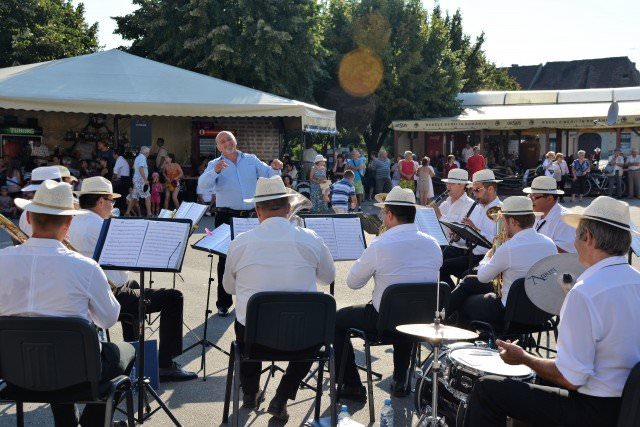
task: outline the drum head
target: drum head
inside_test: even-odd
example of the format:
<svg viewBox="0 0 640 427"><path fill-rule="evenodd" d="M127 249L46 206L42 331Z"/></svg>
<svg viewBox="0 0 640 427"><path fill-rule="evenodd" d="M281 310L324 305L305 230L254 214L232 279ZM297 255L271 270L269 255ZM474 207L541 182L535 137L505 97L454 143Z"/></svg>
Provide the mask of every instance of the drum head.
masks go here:
<svg viewBox="0 0 640 427"><path fill-rule="evenodd" d="M509 365L503 362L496 350L484 348L459 348L452 350L449 354L449 358L458 365L466 366L486 374L491 374L506 377L529 377L533 372L530 368L524 365Z"/></svg>

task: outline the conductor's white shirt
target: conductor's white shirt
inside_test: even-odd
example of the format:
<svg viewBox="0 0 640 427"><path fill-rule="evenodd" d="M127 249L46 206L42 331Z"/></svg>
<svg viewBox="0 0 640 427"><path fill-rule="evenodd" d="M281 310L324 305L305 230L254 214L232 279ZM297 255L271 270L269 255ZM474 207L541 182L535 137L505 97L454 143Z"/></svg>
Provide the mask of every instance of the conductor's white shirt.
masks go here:
<svg viewBox="0 0 640 427"><path fill-rule="evenodd" d="M440 205L439 209L442 214L440 220L450 222L460 222L467 214L474 202L465 192L456 201L452 201L451 197L448 198ZM452 245L461 248L466 248L465 240L461 239L456 242L453 242ZM447 237L450 238L451 231L447 229ZM477 205L476 208L480 208Z"/></svg>
<svg viewBox="0 0 640 427"><path fill-rule="evenodd" d="M499 246L491 258L485 256L478 265L477 276L480 282L487 283L494 279L498 274L503 273L502 303L505 307L510 287L515 280L525 277L530 268L541 259L558 253L555 243L548 237L538 233L532 228L528 228L519 232Z"/></svg>
<svg viewBox="0 0 640 427"><path fill-rule="evenodd" d="M640 341L637 330L640 320L640 272L628 264L625 256L615 256L606 258L588 268L579 278L575 286L569 291L561 309L557 350L556 367L571 384L579 386L578 392L592 396L609 397L620 397L631 368L640 360Z"/></svg>
<svg viewBox="0 0 640 427"><path fill-rule="evenodd" d="M496 224L492 219L487 216L487 210L495 206L502 206L502 203L497 196L495 199L486 205L478 203L470 215L469 218L484 237L490 242L492 242L496 234ZM482 255L487 253L489 249L479 246L473 249L473 255Z"/></svg>
<svg viewBox="0 0 640 427"><path fill-rule="evenodd" d="M31 238L22 245L8 247L0 250L0 271L2 275L0 282L0 316L38 316L79 317L93 322L101 328L108 328L114 325L120 312L120 305L111 292L105 275L96 262L80 254L69 250L57 240L50 239Z"/></svg>
<svg viewBox="0 0 640 427"><path fill-rule="evenodd" d="M274 217L265 220L252 230L242 233L231 241L227 255L223 284L225 290L230 294L236 294L236 320L244 326L246 319L246 308L249 298L256 292L270 291L317 292L317 282L326 286L335 279L335 268L333 259L329 250L322 240L314 231L292 225L286 218Z"/></svg>
<svg viewBox="0 0 640 427"><path fill-rule="evenodd" d="M372 301L376 311L379 308L383 293L388 286L401 283L434 283L438 281L440 269L443 263L442 252L436 240L432 237L418 230L415 223L394 226L373 240L360 257L351 267L346 280L349 288L357 289L366 285L370 278L374 278L374 287Z"/></svg>
<svg viewBox="0 0 640 427"><path fill-rule="evenodd" d="M550 238L555 242L557 247L568 253L576 253L576 249L574 245L575 235L575 228L574 228L562 221L561 216L569 211L558 203L556 203L545 217L537 217L533 228L540 233Z"/></svg>
<svg viewBox="0 0 640 427"><path fill-rule="evenodd" d="M75 215L68 232L68 238L73 247L86 257L92 258L98 241L103 224L104 219L94 212L89 210L85 210L87 213L83 215ZM105 270L106 275L116 286L120 287L127 282L128 276L126 271L118 270Z"/></svg>

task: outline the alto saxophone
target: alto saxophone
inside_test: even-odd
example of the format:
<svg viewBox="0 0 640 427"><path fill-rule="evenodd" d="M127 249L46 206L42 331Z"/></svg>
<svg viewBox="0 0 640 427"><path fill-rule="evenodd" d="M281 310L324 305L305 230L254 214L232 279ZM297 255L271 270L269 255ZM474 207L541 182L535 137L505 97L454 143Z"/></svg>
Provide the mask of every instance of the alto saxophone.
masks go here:
<svg viewBox="0 0 640 427"><path fill-rule="evenodd" d="M486 255L494 256L496 251L508 238L504 224L504 221L500 213L502 209L498 206L495 206L488 209L486 213L490 219L496 222L496 234L492 242L492 246ZM492 281L494 291L498 296L502 297L503 277L501 272Z"/></svg>
<svg viewBox="0 0 640 427"><path fill-rule="evenodd" d="M20 244L25 243L30 237L25 233L17 226L10 220L4 216L5 215L0 214L0 228L4 229L9 235L9 236ZM70 250L76 252L80 252L75 249L67 239L65 239L61 242ZM113 293L116 294L119 288L114 284L111 280L107 279L109 285Z"/></svg>

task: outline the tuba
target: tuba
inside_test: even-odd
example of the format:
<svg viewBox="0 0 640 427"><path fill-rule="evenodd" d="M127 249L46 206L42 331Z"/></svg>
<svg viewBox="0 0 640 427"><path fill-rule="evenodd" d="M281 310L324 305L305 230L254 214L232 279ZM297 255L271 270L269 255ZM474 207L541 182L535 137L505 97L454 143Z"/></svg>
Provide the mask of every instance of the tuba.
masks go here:
<svg viewBox="0 0 640 427"><path fill-rule="evenodd" d="M490 208L486 212L487 216L493 221L496 222L496 234L492 242L492 248L486 253L490 256L493 256L498 248L508 239L504 225L504 220L501 214L501 209L498 205ZM502 295L503 278L501 273L492 280L494 291L498 296Z"/></svg>
<svg viewBox="0 0 640 427"><path fill-rule="evenodd" d="M309 210L312 208L313 204L308 198L299 193L298 193L293 197L291 199L290 204L291 208L287 218L290 222L299 227L305 226L301 217L296 214L303 210Z"/></svg>

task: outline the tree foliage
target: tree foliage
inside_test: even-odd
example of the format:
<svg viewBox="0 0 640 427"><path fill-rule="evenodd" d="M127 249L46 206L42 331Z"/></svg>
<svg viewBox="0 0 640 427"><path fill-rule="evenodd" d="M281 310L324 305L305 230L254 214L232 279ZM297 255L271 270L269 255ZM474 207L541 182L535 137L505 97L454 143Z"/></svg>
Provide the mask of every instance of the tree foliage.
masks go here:
<svg viewBox="0 0 640 427"><path fill-rule="evenodd" d="M76 8L69 0L1 0L0 5L0 20L3 26L3 30L0 34L0 67L32 63L73 56L95 52L99 48L97 36L98 24L89 25L85 22L84 13L84 4L79 4Z"/></svg>

